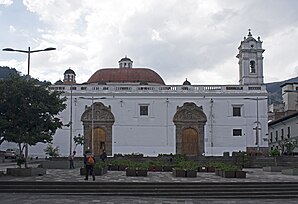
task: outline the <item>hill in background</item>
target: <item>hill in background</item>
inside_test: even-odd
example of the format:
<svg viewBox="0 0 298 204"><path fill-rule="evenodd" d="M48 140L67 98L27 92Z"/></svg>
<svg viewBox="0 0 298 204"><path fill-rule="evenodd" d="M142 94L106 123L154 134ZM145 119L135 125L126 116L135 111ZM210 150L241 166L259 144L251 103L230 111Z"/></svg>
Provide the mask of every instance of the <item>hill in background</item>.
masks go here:
<svg viewBox="0 0 298 204"><path fill-rule="evenodd" d="M11 75L20 75L20 74L15 68L11 68L6 66L2 67L4 66L0 66L0 80L7 78Z"/></svg>
<svg viewBox="0 0 298 204"><path fill-rule="evenodd" d="M269 98L269 104L276 103L282 103L282 92L281 85L283 85L285 83L289 83L298 82L298 77L297 77L286 80L277 82L268 83L266 84L266 88L268 92Z"/></svg>

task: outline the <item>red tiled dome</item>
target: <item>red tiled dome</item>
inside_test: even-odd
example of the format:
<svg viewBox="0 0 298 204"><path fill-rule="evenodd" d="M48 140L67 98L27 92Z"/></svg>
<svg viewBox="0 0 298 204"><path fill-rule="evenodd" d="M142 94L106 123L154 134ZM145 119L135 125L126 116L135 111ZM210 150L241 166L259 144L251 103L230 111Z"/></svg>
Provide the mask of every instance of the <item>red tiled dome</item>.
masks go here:
<svg viewBox="0 0 298 204"><path fill-rule="evenodd" d="M111 82L118 83L139 83L158 84L165 85L165 84L162 78L154 71L150 69L146 68L105 68L97 71L91 76L87 82L88 83L96 83L103 84Z"/></svg>

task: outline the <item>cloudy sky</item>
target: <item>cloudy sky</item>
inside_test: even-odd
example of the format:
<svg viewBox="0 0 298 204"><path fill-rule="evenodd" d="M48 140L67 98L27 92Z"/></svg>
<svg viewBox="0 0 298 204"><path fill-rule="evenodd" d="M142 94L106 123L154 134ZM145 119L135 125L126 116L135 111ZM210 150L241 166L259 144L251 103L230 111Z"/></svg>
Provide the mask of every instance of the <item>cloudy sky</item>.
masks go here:
<svg viewBox="0 0 298 204"><path fill-rule="evenodd" d="M118 67L118 61L126 55L134 61L134 67L149 67L159 73L167 84L182 84L186 77L193 84L238 84L238 61L236 57L239 44L251 27L254 38L260 37L263 42L264 54L264 68L265 82L279 81L297 76L298 70L298 0L249 0L245 1L231 0L67 0L0 0L0 27L1 33L0 48L10 47L16 49L27 50L29 45L34 50L49 47L56 47L57 51L41 52L31 54L31 64L30 75L36 78L53 82L63 78L64 71L70 67L77 73L77 83L85 83L95 71L104 67ZM0 51L0 66L10 66L25 74L27 73L27 55L22 53Z"/></svg>

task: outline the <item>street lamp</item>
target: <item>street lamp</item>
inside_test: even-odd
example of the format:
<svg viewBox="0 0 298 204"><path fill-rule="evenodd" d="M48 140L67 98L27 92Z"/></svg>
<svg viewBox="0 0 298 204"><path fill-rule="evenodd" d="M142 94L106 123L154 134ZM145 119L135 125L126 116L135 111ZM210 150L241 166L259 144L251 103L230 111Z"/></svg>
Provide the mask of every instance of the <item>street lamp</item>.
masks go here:
<svg viewBox="0 0 298 204"><path fill-rule="evenodd" d="M91 100L91 135L92 139L91 137L92 142L91 147L92 154L94 154L94 103L93 105L94 101L94 100L105 99L107 98L105 97L95 98L92 96L91 98L87 97L80 97L78 98L89 100Z"/></svg>
<svg viewBox="0 0 298 204"><path fill-rule="evenodd" d="M30 54L33 53L45 51L49 51L56 50L56 48L50 47L43 49L35 50L31 50L29 46L28 49L29 50L22 50L10 48L3 48L2 51L7 51L16 52L27 53L28 55L28 65L27 80L29 80L30 72ZM26 159L25 163L25 167L27 167L28 150L28 144L25 144L25 159Z"/></svg>
<svg viewBox="0 0 298 204"><path fill-rule="evenodd" d="M49 51L56 50L56 48L50 47L43 49L35 50L31 50L29 46L28 49L29 50L21 50L10 48L6 48L2 49L2 51L6 51L17 52L27 53L28 55L28 70L27 74L29 78L30 72L30 54L32 53L45 51Z"/></svg>
<svg viewBox="0 0 298 204"><path fill-rule="evenodd" d="M261 98L257 97L255 98L245 98L243 99L250 100L255 100L256 102L256 141L255 145L257 145L259 151L259 130L262 128L259 128L259 122L260 124L259 119L259 100L266 100L269 98Z"/></svg>

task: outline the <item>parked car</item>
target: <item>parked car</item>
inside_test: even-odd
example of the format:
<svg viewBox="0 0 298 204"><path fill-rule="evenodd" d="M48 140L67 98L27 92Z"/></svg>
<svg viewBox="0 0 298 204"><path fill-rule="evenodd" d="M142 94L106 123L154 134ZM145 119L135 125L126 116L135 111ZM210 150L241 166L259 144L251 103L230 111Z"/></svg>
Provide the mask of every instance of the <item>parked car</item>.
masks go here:
<svg viewBox="0 0 298 204"><path fill-rule="evenodd" d="M17 150L11 149L7 149L4 154L5 159L11 158L12 159L16 159L17 154L16 151Z"/></svg>

